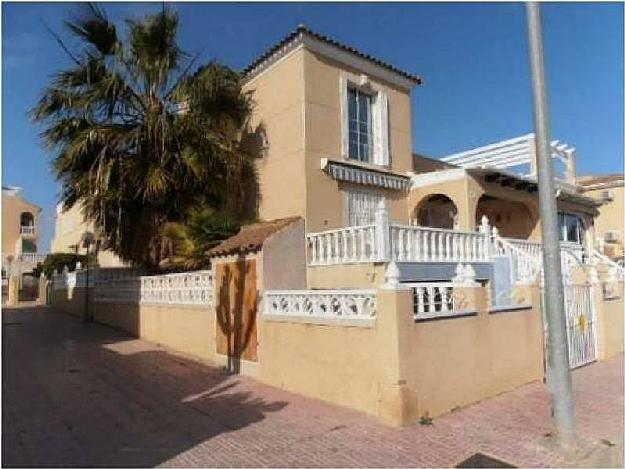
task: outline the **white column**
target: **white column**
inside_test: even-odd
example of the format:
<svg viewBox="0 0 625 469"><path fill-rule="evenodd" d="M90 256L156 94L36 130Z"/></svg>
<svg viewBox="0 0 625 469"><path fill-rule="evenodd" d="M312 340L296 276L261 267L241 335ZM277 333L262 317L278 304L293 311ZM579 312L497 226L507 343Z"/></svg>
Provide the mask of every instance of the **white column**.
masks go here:
<svg viewBox="0 0 625 469"><path fill-rule="evenodd" d="M384 197L378 204L375 214L375 227L376 249L376 260L385 262L390 260L391 255L390 236L390 227L389 216Z"/></svg>

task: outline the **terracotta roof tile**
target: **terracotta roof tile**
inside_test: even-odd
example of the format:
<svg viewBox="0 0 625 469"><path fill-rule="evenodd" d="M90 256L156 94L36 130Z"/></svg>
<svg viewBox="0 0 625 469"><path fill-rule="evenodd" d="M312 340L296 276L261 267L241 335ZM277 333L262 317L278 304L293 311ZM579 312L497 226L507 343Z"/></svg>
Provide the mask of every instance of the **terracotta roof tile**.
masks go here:
<svg viewBox="0 0 625 469"><path fill-rule="evenodd" d="M252 251L260 249L264 243L269 237L303 218L296 216L285 218L259 222L243 226L237 234L223 241L218 245L208 251L208 254L215 255L225 255L248 251Z"/></svg>
<svg viewBox="0 0 625 469"><path fill-rule="evenodd" d="M299 25L298 27L256 59L243 70L243 76L247 75L263 62L269 58L287 44L299 37L301 35L305 34L358 56L386 69L398 74L405 78L418 84L422 84L422 77L402 70L370 55L361 52L354 48L341 43L329 37L315 32L303 25Z"/></svg>
<svg viewBox="0 0 625 469"><path fill-rule="evenodd" d="M615 182L619 181L623 181L624 177L624 173L613 173L615 174L599 175L595 175L577 176L577 184L583 187L600 184Z"/></svg>

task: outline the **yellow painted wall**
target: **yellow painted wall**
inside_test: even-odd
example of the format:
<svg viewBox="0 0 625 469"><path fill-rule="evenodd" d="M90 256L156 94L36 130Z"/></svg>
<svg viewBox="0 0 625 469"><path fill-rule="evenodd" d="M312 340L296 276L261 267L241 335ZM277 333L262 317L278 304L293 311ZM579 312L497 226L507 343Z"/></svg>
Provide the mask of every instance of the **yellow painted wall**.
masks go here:
<svg viewBox="0 0 625 469"><path fill-rule="evenodd" d="M265 72L246 83L243 89L253 92L255 107L251 122L253 127L262 125L266 134L266 151L263 157L257 161L257 167L260 196L258 211L260 220L267 220L297 215L305 216L306 194L304 159L304 80L303 53L301 49L295 51Z"/></svg>
<svg viewBox="0 0 625 469"><path fill-rule="evenodd" d="M320 170L321 158L344 160L348 157L342 153L341 88L341 77L358 84L361 73L306 49L304 53L305 100L305 131L307 206L306 213L307 231L320 231L345 226L344 190L350 188L361 188L365 186L339 183ZM409 92L369 77L374 88L385 93L388 98L390 155L391 165L387 169L398 173L405 174L412 169L411 112L410 96ZM398 191L370 188L384 194L387 199L391 220L406 222L406 194ZM376 166L362 164L366 167L376 168Z"/></svg>
<svg viewBox="0 0 625 469"><path fill-rule="evenodd" d="M19 193L15 195L9 195L3 189L2 196L2 255L15 255L19 253L16 245L18 241L22 236L20 232L21 223L20 216L22 212L29 212L34 215L35 236L24 236L25 239L32 240L36 245L41 233L41 219L40 221L41 208L23 199Z"/></svg>
<svg viewBox="0 0 625 469"><path fill-rule="evenodd" d="M542 328L540 312L537 308L491 314L486 309L486 289L477 289L476 298L481 306L478 316L415 323L412 314L412 292L378 290L377 322L374 328L304 324L263 319L263 350L260 379L272 385L364 411L395 425L414 423L421 415L435 417L454 408L480 400L542 378Z"/></svg>
<svg viewBox="0 0 625 469"><path fill-rule="evenodd" d="M605 203L599 207L599 214L595 220L596 237L603 239L605 233L612 230L620 232L620 241L613 244L614 248L607 248L614 252L608 253L613 257L620 257L624 255L625 227L625 186L617 186L613 187L586 191L584 194L592 197L599 198L602 192L609 190L614 193L614 198L612 201Z"/></svg>
<svg viewBox="0 0 625 469"><path fill-rule="evenodd" d="M407 385L417 395L419 415L437 416L458 407L470 404L512 389L526 383L541 379L543 374L542 329L541 314L538 308L492 313L487 312L485 289L478 289L483 299L477 315L473 316L434 321L413 323L409 311L402 315L404 327L400 326L401 374Z"/></svg>
<svg viewBox="0 0 625 469"><path fill-rule="evenodd" d="M213 308L205 307L166 305L139 305L135 303L109 303L92 301L89 307L95 321L124 331L133 336L166 346L184 354L208 361L214 361L215 355L215 316ZM82 318L85 304L84 289L76 288L69 293L65 289L55 290L52 303L56 310ZM93 290L89 296L93 301Z"/></svg>
<svg viewBox="0 0 625 469"><path fill-rule="evenodd" d="M359 263L355 264L340 264L324 266L310 266L307 268L308 288L317 289L365 288L375 288L380 286L384 283L385 269L383 264L379 263Z"/></svg>
<svg viewBox="0 0 625 469"><path fill-rule="evenodd" d="M616 293L616 298L607 299L602 295L600 285L596 285L594 297L596 307L598 334L598 354L600 359L607 359L625 351L624 342L625 341L624 334L625 327L624 316L625 314L623 296L623 282L613 285Z"/></svg>

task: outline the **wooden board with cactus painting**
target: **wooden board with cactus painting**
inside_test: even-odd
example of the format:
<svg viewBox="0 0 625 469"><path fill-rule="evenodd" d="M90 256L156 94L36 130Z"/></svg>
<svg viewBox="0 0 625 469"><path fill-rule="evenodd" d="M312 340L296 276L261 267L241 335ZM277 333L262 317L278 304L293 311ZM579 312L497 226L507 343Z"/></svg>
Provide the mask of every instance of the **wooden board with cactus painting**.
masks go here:
<svg viewBox="0 0 625 469"><path fill-rule="evenodd" d="M231 358L252 361L257 361L257 331L256 324L257 302L256 260L242 258L235 261L216 264L216 280L217 352Z"/></svg>

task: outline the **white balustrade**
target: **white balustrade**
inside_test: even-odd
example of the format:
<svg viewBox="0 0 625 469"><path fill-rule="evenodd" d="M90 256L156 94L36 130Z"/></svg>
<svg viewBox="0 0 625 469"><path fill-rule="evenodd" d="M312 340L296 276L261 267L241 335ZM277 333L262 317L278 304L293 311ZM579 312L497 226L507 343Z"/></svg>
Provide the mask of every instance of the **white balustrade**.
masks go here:
<svg viewBox="0 0 625 469"><path fill-rule="evenodd" d="M480 232L470 232L404 225L392 224L389 227L390 259L385 259L384 248L379 241L380 233L376 233L376 226L372 225L349 227L316 233L310 233L306 235L308 247L309 265L324 265L392 260L399 262L488 262L490 258L488 239L488 235Z"/></svg>
<svg viewBox="0 0 625 469"><path fill-rule="evenodd" d="M318 233L310 233L306 235L309 257L309 265L322 265L365 262L372 262L378 260L378 253L376 247L375 225L364 225L326 231Z"/></svg>
<svg viewBox="0 0 625 469"><path fill-rule="evenodd" d="M187 305L213 305L213 291L214 293L212 271L200 271L149 276L118 278L111 278L105 281L98 281L95 290L95 300L101 302L124 302L142 304Z"/></svg>
<svg viewBox="0 0 625 469"><path fill-rule="evenodd" d="M128 277L124 278L110 279L106 281L97 283L94 292L94 301L104 303L134 303L139 304L140 300L140 288L141 284L140 277Z"/></svg>
<svg viewBox="0 0 625 469"><path fill-rule="evenodd" d="M450 282L425 282L423 283L408 283L403 285L411 288L413 293L413 312L415 320L421 320L462 315L472 312L470 311L456 309L454 294L454 285Z"/></svg>
<svg viewBox="0 0 625 469"><path fill-rule="evenodd" d="M528 241L499 237L495 228L493 238L493 251L496 255L509 257L512 264L512 270L514 281L518 283L531 283L537 280L542 270L542 244Z"/></svg>
<svg viewBox="0 0 625 469"><path fill-rule="evenodd" d="M26 226L20 226L20 234L25 235L34 235L35 233L35 226L24 225Z"/></svg>
<svg viewBox="0 0 625 469"><path fill-rule="evenodd" d="M141 303L149 303L179 305L211 305L213 302L213 280L211 270L200 271L153 276L142 276L140 288L141 296Z"/></svg>
<svg viewBox="0 0 625 469"><path fill-rule="evenodd" d="M264 315L271 316L284 316L305 317L323 319L333 318L356 319L362 319L373 318L376 313L376 299L374 290L276 290L265 292L265 304Z"/></svg>
<svg viewBox="0 0 625 469"><path fill-rule="evenodd" d="M400 262L447 262L451 263L466 262L489 262L488 236L482 233L414 226L392 224L390 228L391 232L391 256L393 260Z"/></svg>
<svg viewBox="0 0 625 469"><path fill-rule="evenodd" d="M34 263L43 262L45 259L46 255L37 253L24 252L19 255L19 260L26 263Z"/></svg>

